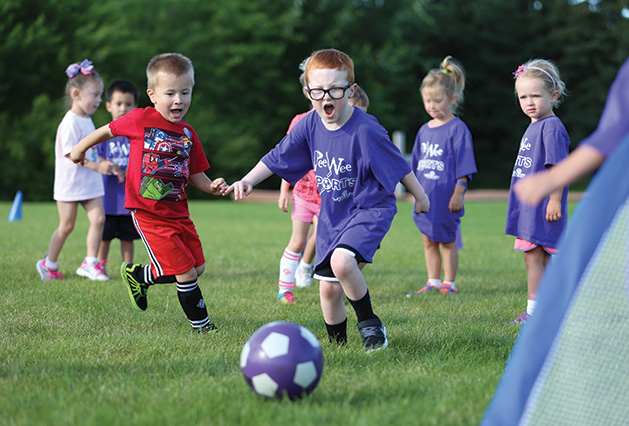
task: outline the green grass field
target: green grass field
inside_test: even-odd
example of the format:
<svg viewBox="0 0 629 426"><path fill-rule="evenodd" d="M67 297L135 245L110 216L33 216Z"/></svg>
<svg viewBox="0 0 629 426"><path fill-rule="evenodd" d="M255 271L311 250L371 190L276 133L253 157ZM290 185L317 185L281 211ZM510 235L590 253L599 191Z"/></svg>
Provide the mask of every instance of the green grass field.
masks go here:
<svg viewBox="0 0 629 426"><path fill-rule="evenodd" d="M0 203L0 425L13 425L471 425L478 425L494 392L519 329L507 323L525 309L526 298L524 257L512 249L513 238L504 235L506 202L468 202L462 225L464 244L457 279L458 295L429 294L409 301L406 292L419 289L426 279L421 237L410 216L412 204L401 201L398 214L373 263L364 269L375 310L388 327L390 346L382 352L364 353L353 312L349 309L349 344L342 348L328 343L318 300L318 287L296 290L296 305L276 304L278 262L290 235L290 218L273 203L193 201L190 210L204 245L208 270L199 280L211 318L221 330L215 335L194 335L179 305L174 285L154 286L149 291L149 308L144 313L133 307L118 273L120 258L118 241L113 243L109 268L111 282L94 283L73 273L85 254L86 216L81 211L76 228L67 241L59 260L64 281L41 282L34 263L44 255L58 220L55 203L25 203L21 222L6 222L11 203ZM240 373L239 356L246 339L259 327L274 320L294 321L310 329L322 342L325 364L322 379L312 394L298 402L259 399L248 387ZM141 243L136 241L136 261L146 263L148 258Z"/></svg>

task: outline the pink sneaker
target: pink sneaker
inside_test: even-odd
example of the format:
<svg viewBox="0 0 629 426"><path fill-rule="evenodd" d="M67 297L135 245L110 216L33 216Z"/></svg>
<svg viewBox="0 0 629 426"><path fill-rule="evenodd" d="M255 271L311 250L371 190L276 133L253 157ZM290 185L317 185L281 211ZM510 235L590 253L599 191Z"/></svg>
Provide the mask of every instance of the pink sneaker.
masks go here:
<svg viewBox="0 0 629 426"><path fill-rule="evenodd" d="M60 272L56 269L54 270L47 267L45 263L47 256L42 259L37 261L36 266L37 270L41 277L42 281L59 280L63 280L64 278Z"/></svg>
<svg viewBox="0 0 629 426"><path fill-rule="evenodd" d="M101 270L103 274L109 278L107 275L106 268L107 262L108 264L108 259L105 259L95 265L97 266L96 267Z"/></svg>
<svg viewBox="0 0 629 426"><path fill-rule="evenodd" d="M519 317L510 322L510 324L514 324L521 325L525 323L530 317L530 316L527 312L523 312Z"/></svg>
<svg viewBox="0 0 629 426"><path fill-rule="evenodd" d="M287 292L282 293L277 296L277 301L281 303L287 304L291 304L295 303L295 299L293 293L289 291L285 291Z"/></svg>
<svg viewBox="0 0 629 426"><path fill-rule="evenodd" d="M88 278L91 280L102 281L108 281L109 277L103 273L101 269L98 267L99 263L95 261L91 264L84 260L81 266L75 271L79 275Z"/></svg>

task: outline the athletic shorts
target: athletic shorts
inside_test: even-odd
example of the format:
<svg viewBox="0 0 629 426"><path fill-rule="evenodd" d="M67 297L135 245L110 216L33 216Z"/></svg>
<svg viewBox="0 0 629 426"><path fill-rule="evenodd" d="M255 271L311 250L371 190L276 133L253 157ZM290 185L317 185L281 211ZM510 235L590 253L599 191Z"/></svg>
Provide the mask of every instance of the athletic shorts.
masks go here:
<svg viewBox="0 0 629 426"><path fill-rule="evenodd" d="M102 240L109 241L116 238L127 241L139 239L140 237L134 226L131 215L106 215L106 219L104 227Z"/></svg>
<svg viewBox="0 0 629 426"><path fill-rule="evenodd" d="M292 220L298 220L305 223L312 223L314 216L319 216L321 205L317 203L305 200L293 194L293 203L291 217Z"/></svg>
<svg viewBox="0 0 629 426"><path fill-rule="evenodd" d="M191 218L167 218L142 210L133 210L132 215L135 226L146 248L150 258L153 272L156 277L167 275L176 275L185 273L194 267L199 267L206 264L200 239Z"/></svg>
<svg viewBox="0 0 629 426"><path fill-rule="evenodd" d="M334 276L330 262L332 256L330 254L324 261L321 265L315 268L313 276L314 279L331 282L336 282L340 281ZM332 253L336 250L341 250L353 256L356 260L357 264L366 263L363 257L353 248L347 245L343 244L339 244L332 252Z"/></svg>
<svg viewBox="0 0 629 426"><path fill-rule="evenodd" d="M523 239L516 238L514 245L514 249L522 252L526 252L531 250L538 246L538 244L533 243ZM558 253L558 250L547 246L542 246L543 249L548 253L552 255Z"/></svg>

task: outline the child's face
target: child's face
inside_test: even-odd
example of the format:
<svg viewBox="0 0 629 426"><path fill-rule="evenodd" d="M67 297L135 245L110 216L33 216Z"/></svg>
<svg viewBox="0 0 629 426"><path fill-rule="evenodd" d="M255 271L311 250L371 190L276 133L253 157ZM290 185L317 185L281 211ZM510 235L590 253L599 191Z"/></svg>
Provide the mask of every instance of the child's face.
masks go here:
<svg viewBox="0 0 629 426"><path fill-rule="evenodd" d="M118 119L136 107L135 103L133 93L124 93L120 91L114 91L111 96L111 100L106 102L106 108L108 112L112 114L112 120L116 120Z"/></svg>
<svg viewBox="0 0 629 426"><path fill-rule="evenodd" d="M158 112L167 120L174 123L178 122L184 117L188 110L191 103L193 84L188 76L175 76L168 74L160 73L156 79L157 83L154 88L146 90L148 95Z"/></svg>
<svg viewBox="0 0 629 426"><path fill-rule="evenodd" d="M103 90L103 82L93 80L86 82L82 89L73 89L72 94L73 103L72 104L72 111L78 115L83 116L90 116L94 114L98 108L101 102L101 98Z"/></svg>
<svg viewBox="0 0 629 426"><path fill-rule="evenodd" d="M521 108L525 115L531 118L531 123L555 114L551 105L557 100L558 95L557 91L551 93L546 87L544 83L541 79L521 76L516 81L515 86L517 95Z"/></svg>
<svg viewBox="0 0 629 426"><path fill-rule="evenodd" d="M421 92L425 110L430 116L432 118L438 122L442 123L448 121L454 117L451 109L457 98L455 94L452 98L448 98L443 90L438 90L431 88L424 88Z"/></svg>
<svg viewBox="0 0 629 426"><path fill-rule="evenodd" d="M310 97L314 109L318 113L326 127L330 130L335 130L340 128L348 121L354 109L349 104L348 98L355 90L356 86L354 83L348 88L347 72L336 69L316 69L310 72L308 86L309 90L318 89L328 90L334 88L339 88L344 89L342 98L338 99L332 99L329 93L325 93L322 99L318 100L314 100ZM305 89L307 96L308 91Z"/></svg>

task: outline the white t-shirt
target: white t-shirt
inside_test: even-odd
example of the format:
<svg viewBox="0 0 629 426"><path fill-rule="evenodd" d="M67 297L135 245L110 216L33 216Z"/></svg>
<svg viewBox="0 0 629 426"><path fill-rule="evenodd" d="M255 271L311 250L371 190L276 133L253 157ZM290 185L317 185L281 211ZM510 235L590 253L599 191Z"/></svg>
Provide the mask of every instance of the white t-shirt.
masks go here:
<svg viewBox="0 0 629 426"><path fill-rule="evenodd" d="M66 156L80 140L96 129L90 116L82 117L69 110L65 115L57 130L55 148L55 170L54 193L53 198L58 201L80 201L93 199L104 195L104 189L101 174L74 163ZM98 162L97 151L91 148L86 153L85 158L91 161Z"/></svg>

